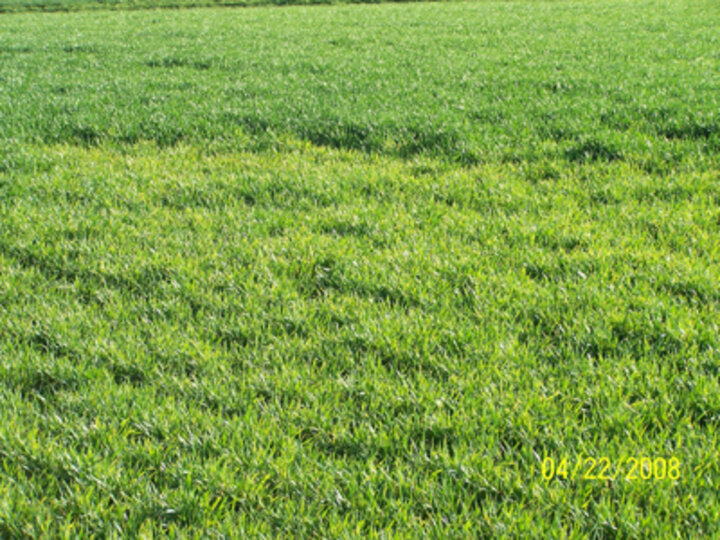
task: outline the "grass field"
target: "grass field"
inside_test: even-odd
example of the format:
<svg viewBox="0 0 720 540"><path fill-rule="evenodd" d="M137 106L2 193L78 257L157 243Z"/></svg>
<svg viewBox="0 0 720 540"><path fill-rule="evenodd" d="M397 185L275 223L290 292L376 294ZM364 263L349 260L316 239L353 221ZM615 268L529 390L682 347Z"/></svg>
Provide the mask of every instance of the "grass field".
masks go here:
<svg viewBox="0 0 720 540"><path fill-rule="evenodd" d="M203 7L253 7L265 5L274 5L278 6L361 3L404 2L413 0L0 0L0 13L41 12L65 12L103 10L112 10L169 9ZM443 1L455 1L453 0L439 0Z"/></svg>
<svg viewBox="0 0 720 540"><path fill-rule="evenodd" d="M718 532L720 466L720 10L714 2L601 0L594 2L492 2L353 6L20 13L0 16L0 537L564 537L617 538L711 537Z"/></svg>

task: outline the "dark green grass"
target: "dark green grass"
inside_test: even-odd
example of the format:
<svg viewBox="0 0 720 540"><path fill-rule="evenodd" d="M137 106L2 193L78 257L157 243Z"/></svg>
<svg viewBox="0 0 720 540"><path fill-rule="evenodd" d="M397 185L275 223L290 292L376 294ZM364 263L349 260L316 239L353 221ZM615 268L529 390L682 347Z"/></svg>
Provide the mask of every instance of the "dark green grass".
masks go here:
<svg viewBox="0 0 720 540"><path fill-rule="evenodd" d="M315 5L330 4L359 3L406 2L414 0L0 0L0 13L38 12L63 12L103 10L173 9L180 8L209 7L251 7L267 5L281 6L290 5Z"/></svg>
<svg viewBox="0 0 720 540"><path fill-rule="evenodd" d="M689 159L698 168L720 150L720 61L719 10L714 2L482 3L437 5L338 6L332 9L309 8L61 14L6 16L0 19L0 136L49 143L81 143L154 141L167 146L180 141L233 141L238 128L258 141L271 132L292 134L317 144L410 156L425 152L467 164L491 161L525 162L561 158L575 162L627 160L653 171Z"/></svg>
<svg viewBox="0 0 720 540"><path fill-rule="evenodd" d="M718 449L720 410L720 167L717 143L717 14L710 4L671 3L501 3L2 16L0 25L0 537L501 537L712 537L720 520ZM680 460L678 480L627 480L624 473L614 480L542 479L544 457L607 457L615 467L631 456Z"/></svg>

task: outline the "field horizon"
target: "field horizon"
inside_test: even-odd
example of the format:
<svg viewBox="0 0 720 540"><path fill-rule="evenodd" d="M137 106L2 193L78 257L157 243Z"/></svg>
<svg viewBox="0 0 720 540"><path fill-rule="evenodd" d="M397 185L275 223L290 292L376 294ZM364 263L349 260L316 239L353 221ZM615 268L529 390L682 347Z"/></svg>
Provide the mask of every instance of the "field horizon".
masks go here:
<svg viewBox="0 0 720 540"><path fill-rule="evenodd" d="M163 9L236 8L240 9L245 8L273 6L278 7L301 6L321 6L349 4L369 4L429 2L460 2L464 0L0 0L0 13L22 13L26 12L49 13L105 10L112 11L125 11Z"/></svg>

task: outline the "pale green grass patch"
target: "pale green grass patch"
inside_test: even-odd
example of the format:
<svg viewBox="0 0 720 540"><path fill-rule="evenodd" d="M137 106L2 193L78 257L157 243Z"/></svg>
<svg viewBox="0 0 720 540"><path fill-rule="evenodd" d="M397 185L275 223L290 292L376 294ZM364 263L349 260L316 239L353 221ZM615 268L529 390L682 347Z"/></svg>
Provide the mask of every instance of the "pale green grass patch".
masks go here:
<svg viewBox="0 0 720 540"><path fill-rule="evenodd" d="M579 533L666 534L681 524L709 532L716 516L718 389L718 187L711 173L679 173L662 182L626 164L557 165L565 178L529 182L521 166L497 165L458 169L428 158L407 161L318 147L287 139L281 152L209 152L185 144L164 151L149 143L119 149L23 146L25 165L1 184L0 315L3 425L0 434L1 529L8 535L137 532L309 534L321 529L333 535L389 533L496 534L511 530L547 534L561 527ZM539 467L544 456L678 456L683 466L679 481L543 481Z"/></svg>

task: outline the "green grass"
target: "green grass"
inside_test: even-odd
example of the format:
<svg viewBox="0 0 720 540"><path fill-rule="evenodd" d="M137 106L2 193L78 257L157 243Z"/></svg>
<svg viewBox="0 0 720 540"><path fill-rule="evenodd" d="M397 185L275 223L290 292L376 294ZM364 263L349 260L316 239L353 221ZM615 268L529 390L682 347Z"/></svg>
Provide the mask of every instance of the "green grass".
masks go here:
<svg viewBox="0 0 720 540"><path fill-rule="evenodd" d="M267 5L283 6L290 5L311 5L360 3L407 2L416 0L0 0L0 13L43 12L62 12L110 10L173 9L203 7L253 7ZM454 1L452 0L438 0L442 1Z"/></svg>
<svg viewBox="0 0 720 540"><path fill-rule="evenodd" d="M654 172L688 160L700 168L720 152L720 63L719 8L712 2L618 2L583 3L529 2L270 8L246 10L197 10L8 15L0 19L0 60L2 66L0 102L0 136L46 143L132 143L148 139L165 146L184 140L203 144L218 140L234 146L238 128L256 140L265 139L268 132L289 133L316 144L409 156L427 153L466 164L485 162L529 162L560 159L576 162L626 160Z"/></svg>
<svg viewBox="0 0 720 540"><path fill-rule="evenodd" d="M0 537L373 537L712 537L720 520L718 433L720 422L720 157L718 142L718 11L712 4L673 2L485 3L8 15L0 17L0 435ZM615 469L627 457L678 458L678 480L542 479L543 458L609 457Z"/></svg>

